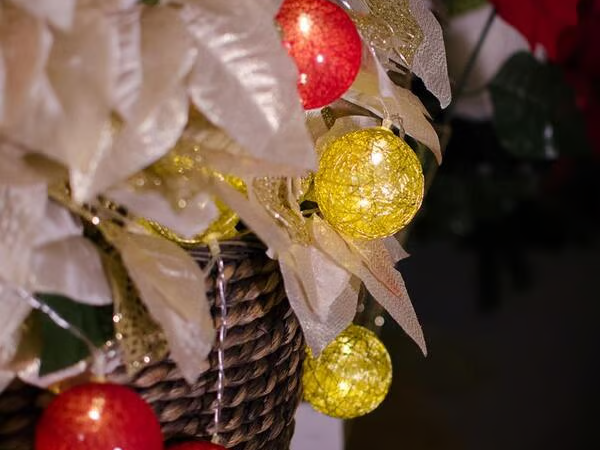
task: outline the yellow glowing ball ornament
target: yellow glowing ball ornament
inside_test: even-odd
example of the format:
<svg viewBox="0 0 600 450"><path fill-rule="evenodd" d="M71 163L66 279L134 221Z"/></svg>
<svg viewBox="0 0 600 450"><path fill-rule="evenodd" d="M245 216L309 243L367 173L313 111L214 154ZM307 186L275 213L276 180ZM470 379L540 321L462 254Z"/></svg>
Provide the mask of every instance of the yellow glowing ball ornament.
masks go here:
<svg viewBox="0 0 600 450"><path fill-rule="evenodd" d="M323 151L314 184L316 198L324 218L335 228L342 233L354 238L365 239L375 239L392 235L407 225L412 219L420 207L424 196L424 178L421 165L415 153L405 141L395 135L388 128L378 127L364 129L348 133L332 141Z"/></svg>
<svg viewBox="0 0 600 450"><path fill-rule="evenodd" d="M379 406L388 393L392 378L392 367L390 357L384 345L372 331L357 325L350 325L324 350L318 358L314 358L309 350L304 365L303 385L304 389L304 398L318 411L335 418L348 419L365 415Z"/></svg>

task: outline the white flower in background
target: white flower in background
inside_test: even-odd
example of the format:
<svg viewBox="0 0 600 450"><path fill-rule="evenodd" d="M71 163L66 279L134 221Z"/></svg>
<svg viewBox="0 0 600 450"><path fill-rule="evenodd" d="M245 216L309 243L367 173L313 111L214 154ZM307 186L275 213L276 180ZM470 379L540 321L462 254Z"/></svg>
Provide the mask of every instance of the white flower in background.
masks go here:
<svg viewBox="0 0 600 450"><path fill-rule="evenodd" d="M474 120L489 120L493 113L493 106L487 85L510 56L519 51L528 50L529 46L526 39L515 29L507 23L500 17L496 15L486 38L483 44L460 99L457 99L455 114ZM487 5L455 17L451 19L445 31L449 72L454 80L460 80L467 63L481 35L492 9L492 5Z"/></svg>

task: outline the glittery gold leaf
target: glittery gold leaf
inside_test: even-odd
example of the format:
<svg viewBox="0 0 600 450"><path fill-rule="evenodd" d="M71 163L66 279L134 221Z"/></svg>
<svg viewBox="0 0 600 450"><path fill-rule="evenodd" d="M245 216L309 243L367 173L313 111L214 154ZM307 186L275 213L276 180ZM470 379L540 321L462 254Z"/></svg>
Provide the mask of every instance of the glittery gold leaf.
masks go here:
<svg viewBox="0 0 600 450"><path fill-rule="evenodd" d="M417 50L423 40L423 33L417 22L411 14L409 0L365 0L370 11L368 15L353 14L356 24L366 41L373 47L382 52L388 57L409 68L411 67Z"/></svg>
<svg viewBox="0 0 600 450"><path fill-rule="evenodd" d="M253 185L253 194L258 201L275 220L286 228L293 241L300 243L307 243L310 241L304 220L298 206L298 199L293 197L292 190L292 180L287 178L263 177L254 180Z"/></svg>
<svg viewBox="0 0 600 450"><path fill-rule="evenodd" d="M141 301L138 292L129 278L122 264L116 256L106 258L114 300L114 314L113 318L116 338L120 345L123 357L128 374L132 375L148 364L164 358L168 352L168 344L163 332L159 325L154 321Z"/></svg>

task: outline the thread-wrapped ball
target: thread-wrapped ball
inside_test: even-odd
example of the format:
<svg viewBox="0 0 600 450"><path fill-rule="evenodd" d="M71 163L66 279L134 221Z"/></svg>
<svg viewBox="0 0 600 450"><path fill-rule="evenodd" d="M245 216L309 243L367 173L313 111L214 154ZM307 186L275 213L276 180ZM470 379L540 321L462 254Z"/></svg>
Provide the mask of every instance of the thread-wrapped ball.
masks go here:
<svg viewBox="0 0 600 450"><path fill-rule="evenodd" d="M56 397L44 411L37 425L35 446L35 450L163 450L163 437L158 419L149 405L134 391L126 387L109 383L87 383L67 390Z"/></svg>
<svg viewBox="0 0 600 450"><path fill-rule="evenodd" d="M282 32L284 45L296 63L298 71L298 88L303 106L307 109L317 108L328 104L339 98L353 83L360 69L362 45L360 36L352 20L342 8L328 0L284 0L276 18Z"/></svg>
<svg viewBox="0 0 600 450"><path fill-rule="evenodd" d="M357 325L350 325L324 350L318 358L314 358L309 350L304 365L303 383L305 400L311 404L316 410L335 418L348 419L364 415L372 411L379 406L388 393L392 378L392 367L390 357L384 345L372 331Z"/></svg>
<svg viewBox="0 0 600 450"><path fill-rule="evenodd" d="M364 129L348 133L334 140L326 146L322 153L314 184L316 197L322 215L332 226L342 233L354 238L365 239L375 239L392 235L407 225L412 219L420 207L424 196L424 178L421 165L415 153L406 142L384 127Z"/></svg>

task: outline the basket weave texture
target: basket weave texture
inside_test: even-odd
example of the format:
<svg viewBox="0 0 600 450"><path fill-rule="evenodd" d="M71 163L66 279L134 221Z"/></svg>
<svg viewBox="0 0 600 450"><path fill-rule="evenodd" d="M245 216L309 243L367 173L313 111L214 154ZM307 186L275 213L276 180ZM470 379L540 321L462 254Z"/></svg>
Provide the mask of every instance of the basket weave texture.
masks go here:
<svg viewBox="0 0 600 450"><path fill-rule="evenodd" d="M225 386L219 430L222 445L237 450L288 450L294 428L294 416L301 397L301 374L304 355L304 340L299 324L288 303L277 263L266 256L261 244L245 241L234 241L221 245L227 283L227 336L225 342ZM214 430L214 412L217 382L217 355L214 349L210 356L210 368L194 385L188 385L173 362L168 359L146 367L131 380L121 367L110 376L110 380L133 387L152 405L160 420L167 444L181 440L198 439L209 440ZM0 397L0 450L33 450L35 424L41 412L41 405L47 402L47 392L15 382ZM207 280L208 296L213 305L213 317L220 317L214 303L216 276ZM201 248L190 252L203 267L210 258L209 250Z"/></svg>

